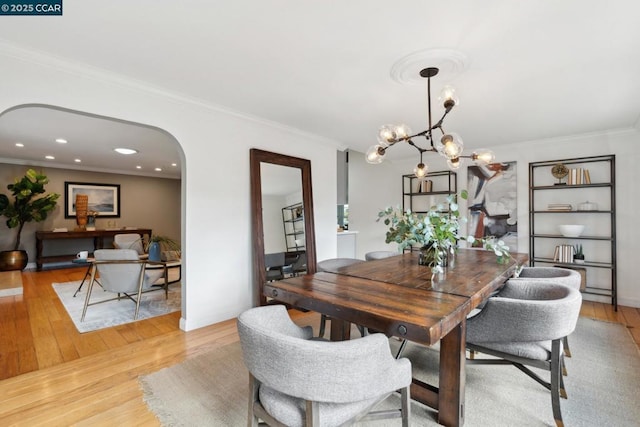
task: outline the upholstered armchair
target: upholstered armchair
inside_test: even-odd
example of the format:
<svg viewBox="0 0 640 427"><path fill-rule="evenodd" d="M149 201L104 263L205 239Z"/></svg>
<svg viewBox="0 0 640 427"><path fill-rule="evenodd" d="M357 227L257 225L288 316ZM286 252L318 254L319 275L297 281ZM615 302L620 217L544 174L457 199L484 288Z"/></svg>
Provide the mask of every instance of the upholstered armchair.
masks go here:
<svg viewBox="0 0 640 427"><path fill-rule="evenodd" d="M520 272L518 278L513 278L510 280L525 280L529 281L534 280L551 281L555 283L562 284L570 287L579 290L581 285L582 277L577 271L571 269L555 267L524 267Z"/></svg>
<svg viewBox="0 0 640 427"><path fill-rule="evenodd" d="M524 267L517 278L508 279L515 282L526 281L538 281L555 283L565 285L577 290L581 289L582 276L576 271L571 269L555 267ZM571 357L571 354L568 337L563 338L563 350L566 357Z"/></svg>
<svg viewBox="0 0 640 427"><path fill-rule="evenodd" d="M349 341L331 342L312 339L312 331L310 327L301 328L293 323L282 304L249 309L240 315L237 322L244 360L250 374L249 426L257 426L260 419L273 426L333 426L346 425L364 418L380 402L396 391L401 390L401 410L374 412L369 414L376 419L384 417L402 417L402 426L410 426L410 396L409 387L412 380L411 365L408 359L397 360L392 357L387 338L380 333Z"/></svg>
<svg viewBox="0 0 640 427"><path fill-rule="evenodd" d="M92 267L91 276L83 310L81 321L84 321L88 307L97 304L108 301L119 300L125 297L135 303L134 319L137 319L142 291L150 289L163 274L162 270L147 271L145 267L148 261L139 259L137 251L130 249L101 249L94 252L95 260ZM100 286L106 291L117 295L113 298L92 302L91 297L97 273L100 278Z"/></svg>
<svg viewBox="0 0 640 427"><path fill-rule="evenodd" d="M145 252L143 244L143 240L140 234L134 233L127 233L125 234L118 234L114 235L113 243L114 249L131 249L135 250L138 254L140 259L147 259L149 255Z"/></svg>
<svg viewBox="0 0 640 427"><path fill-rule="evenodd" d="M559 396L566 397L561 369L563 364L562 339L571 333L575 328L579 314L582 298L579 291L560 284L522 281L517 282L510 280L496 297L489 298L484 308L475 316L467 320L467 350L491 355L500 359L469 359L468 364L512 364L551 391L553 415L557 425L562 426ZM546 381L524 365L531 366L550 371L550 381Z"/></svg>

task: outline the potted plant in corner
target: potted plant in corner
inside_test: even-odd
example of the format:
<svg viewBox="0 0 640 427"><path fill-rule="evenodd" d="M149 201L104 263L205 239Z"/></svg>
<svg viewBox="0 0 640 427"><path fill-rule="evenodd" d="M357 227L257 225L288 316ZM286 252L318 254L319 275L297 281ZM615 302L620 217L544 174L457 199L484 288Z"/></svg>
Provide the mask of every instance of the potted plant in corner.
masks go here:
<svg viewBox="0 0 640 427"><path fill-rule="evenodd" d="M44 186L50 182L45 175L38 173L30 168L22 178L16 178L14 183L6 186L13 196L13 202L6 194L0 194L0 215L7 218L6 224L9 229L18 227L15 243L12 250L0 251L0 271L21 270L26 267L28 260L26 251L20 249L21 235L25 224L32 221L39 222L45 220L50 212L55 208L60 194L52 193L42 196L45 192Z"/></svg>

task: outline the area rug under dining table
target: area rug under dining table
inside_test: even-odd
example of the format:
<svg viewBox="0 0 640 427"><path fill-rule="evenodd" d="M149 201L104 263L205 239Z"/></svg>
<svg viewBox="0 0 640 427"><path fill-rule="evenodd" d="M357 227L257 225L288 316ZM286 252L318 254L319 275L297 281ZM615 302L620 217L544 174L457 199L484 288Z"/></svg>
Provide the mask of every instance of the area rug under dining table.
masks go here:
<svg viewBox="0 0 640 427"><path fill-rule="evenodd" d="M181 310L181 284L177 283L169 285L168 298L165 297L164 289L160 288L153 291L144 293L141 300L138 318L134 320L135 303L126 298L93 305L88 308L84 322L80 321L88 287L87 280L74 298L74 294L80 285L81 281L60 283L52 283L52 286L79 332L83 333L159 316ZM114 298L115 294L104 291L96 284L91 296L91 302Z"/></svg>
<svg viewBox="0 0 640 427"><path fill-rule="evenodd" d="M623 325L580 318L576 330L569 339L573 357L566 359L568 373L565 383L569 398L560 400L565 426L636 426L640 417L640 352ZM234 343L197 356L152 374L140 378L145 401L164 426L191 426L195 425L244 426L247 420L248 373L243 363L239 343ZM554 426L549 392L512 366L468 365L466 371L466 426ZM433 383L437 383L438 350L410 344L403 354L411 359L415 376ZM414 401L412 405L412 426L436 426L434 411ZM399 420L381 420L357 424L364 426L399 426ZM381 406L390 407L400 400L393 394ZM398 343L392 338L390 342L393 346Z"/></svg>

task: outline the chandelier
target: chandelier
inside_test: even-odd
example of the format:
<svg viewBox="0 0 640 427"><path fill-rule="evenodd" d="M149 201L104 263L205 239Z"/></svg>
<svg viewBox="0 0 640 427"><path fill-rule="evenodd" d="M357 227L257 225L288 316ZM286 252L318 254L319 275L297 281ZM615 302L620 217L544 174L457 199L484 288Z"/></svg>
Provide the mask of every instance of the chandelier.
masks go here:
<svg viewBox="0 0 640 427"><path fill-rule="evenodd" d="M366 153L366 162L373 164L378 164L382 162L388 149L399 142L405 142L417 149L420 154L420 161L414 169L415 176L420 179L425 179L429 168L423 162L423 153L428 152L435 152L446 158L448 167L454 171L460 168L463 158L469 158L477 164L485 165L494 161L495 157L492 151L485 149L478 149L470 155L463 155L463 140L455 133L446 133L443 128L443 120L455 106L460 104L454 88L448 85L443 88L439 98L445 110L440 119L433 125L431 107L431 78L438 74L439 69L435 67L430 67L420 70L420 76L427 79L428 123L428 129L414 134L406 124L394 125L383 125L378 132L378 144L371 146ZM424 137L428 142L427 148L423 148L415 143L413 138ZM434 134L436 130L440 131L441 137L434 139Z"/></svg>

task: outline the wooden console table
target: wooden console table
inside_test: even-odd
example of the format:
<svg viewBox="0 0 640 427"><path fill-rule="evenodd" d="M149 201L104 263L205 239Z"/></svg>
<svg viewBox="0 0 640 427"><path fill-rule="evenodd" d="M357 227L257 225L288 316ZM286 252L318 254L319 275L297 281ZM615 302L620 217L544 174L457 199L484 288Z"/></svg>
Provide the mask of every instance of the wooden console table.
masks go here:
<svg viewBox="0 0 640 427"><path fill-rule="evenodd" d="M50 240L58 240L62 239L66 240L75 239L93 239L93 250L104 248L104 237L112 237L118 234L138 234L149 239L152 233L152 229L98 229L91 231L68 231L64 232L44 231L36 231L36 263L38 272L42 270L43 263L50 262L60 262L71 261L75 258L76 254L55 255L43 256L43 246L45 241Z"/></svg>

